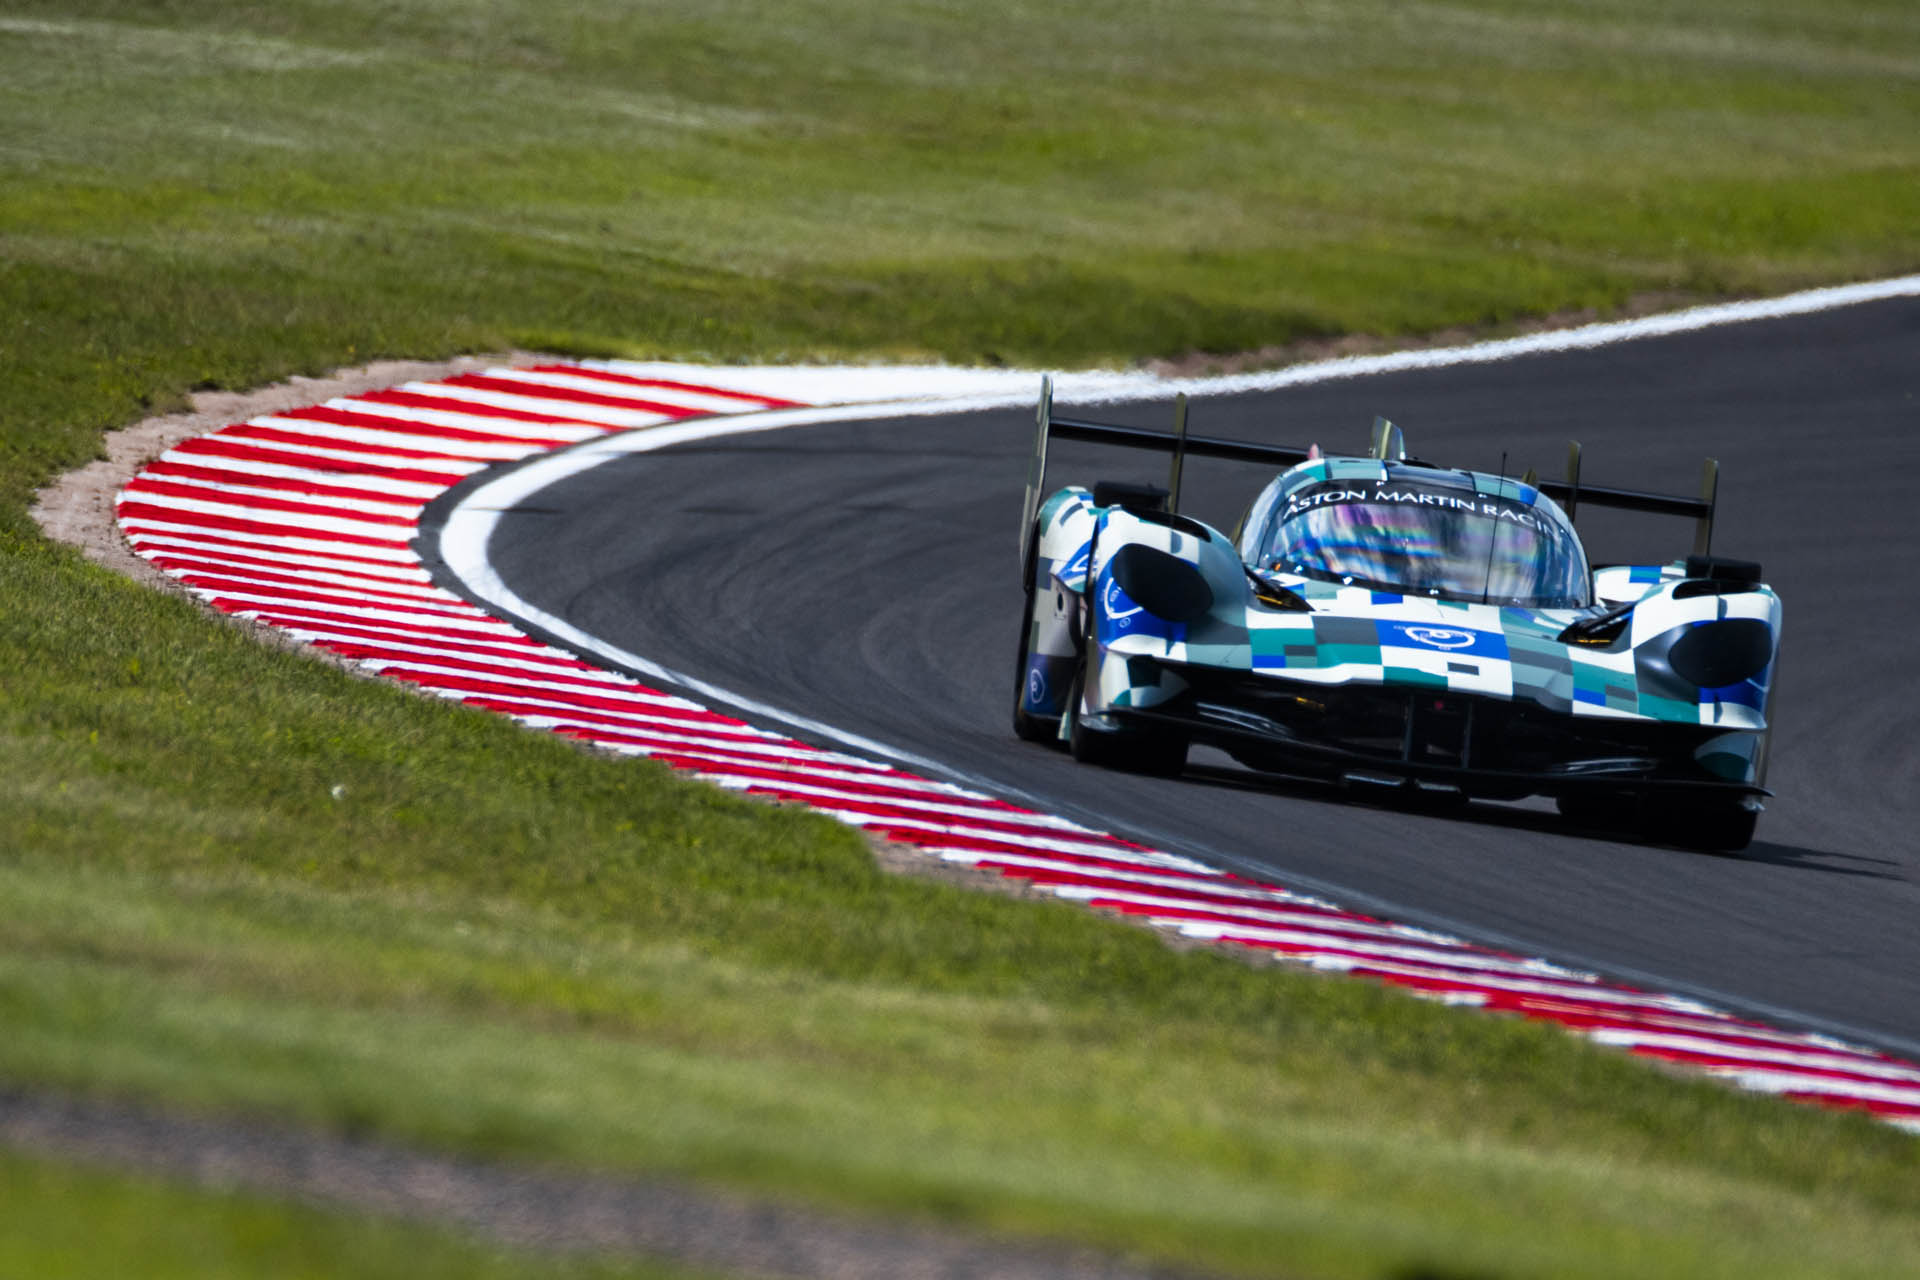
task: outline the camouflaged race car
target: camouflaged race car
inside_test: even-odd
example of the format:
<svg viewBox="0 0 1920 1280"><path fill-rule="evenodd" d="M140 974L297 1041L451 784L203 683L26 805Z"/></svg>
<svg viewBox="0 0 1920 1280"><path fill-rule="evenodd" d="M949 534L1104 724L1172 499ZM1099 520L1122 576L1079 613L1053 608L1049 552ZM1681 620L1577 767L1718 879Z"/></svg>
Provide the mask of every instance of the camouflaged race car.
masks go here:
<svg viewBox="0 0 1920 1280"><path fill-rule="evenodd" d="M1184 397L1171 434L1053 416L1050 383L1043 386L1022 538L1026 599L1013 723L1020 738L1066 744L1080 761L1153 773L1179 772L1193 743L1215 745L1254 770L1325 779L1432 803L1548 795L1578 824L1610 826L1631 818L1654 840L1729 851L1747 846L1765 796L1769 701L1782 609L1754 564L1709 555L1717 468L1710 459L1700 499L1580 485L1577 444L1564 483L1438 467L1406 456L1399 428L1378 420L1369 455L1347 456L1187 435ZM1580 503L1694 517L1696 554L1666 564L1591 568L1571 518ZM1178 511L1181 465L1189 454L1283 466L1229 536ZM1110 483L1062 488L1043 498L1048 441L1063 438L1161 450L1173 455L1168 487Z"/></svg>

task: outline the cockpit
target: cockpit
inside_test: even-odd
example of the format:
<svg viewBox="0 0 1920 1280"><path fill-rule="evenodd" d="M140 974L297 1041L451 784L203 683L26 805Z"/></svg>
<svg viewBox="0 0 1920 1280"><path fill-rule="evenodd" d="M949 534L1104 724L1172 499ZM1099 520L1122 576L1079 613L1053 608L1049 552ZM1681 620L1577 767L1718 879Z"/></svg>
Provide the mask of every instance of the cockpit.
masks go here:
<svg viewBox="0 0 1920 1280"><path fill-rule="evenodd" d="M1319 579L1441 599L1533 608L1577 608L1590 603L1589 568L1577 537L1555 507L1543 500L1538 506L1461 487L1412 481L1402 473L1379 482L1331 481L1299 488L1281 499L1256 562L1260 567Z"/></svg>

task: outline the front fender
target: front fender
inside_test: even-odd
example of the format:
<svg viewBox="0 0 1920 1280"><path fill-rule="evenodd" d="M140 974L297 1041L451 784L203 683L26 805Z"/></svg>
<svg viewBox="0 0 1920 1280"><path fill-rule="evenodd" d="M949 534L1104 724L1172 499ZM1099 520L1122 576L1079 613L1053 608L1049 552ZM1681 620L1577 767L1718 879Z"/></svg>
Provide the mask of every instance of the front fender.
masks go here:
<svg viewBox="0 0 1920 1280"><path fill-rule="evenodd" d="M1635 606L1626 638L1632 654L1639 713L1661 719L1756 733L1766 731L1783 615L1778 596L1763 584L1744 590L1701 592L1697 582L1664 582Z"/></svg>
<svg viewBox="0 0 1920 1280"><path fill-rule="evenodd" d="M1038 513L1031 561L1028 567L1025 651L1025 668L1022 675L1021 708L1029 716L1049 718L1063 716L1080 654L1083 619L1083 599L1096 525L1091 493L1076 486L1061 489L1049 497Z"/></svg>
<svg viewBox="0 0 1920 1280"><path fill-rule="evenodd" d="M1082 711L1094 715L1116 708L1149 708L1175 697L1188 686L1155 659L1184 663L1203 653L1209 663L1251 661L1245 621L1249 591L1243 566L1229 539L1195 520L1113 508L1098 510L1084 601L1088 614L1084 633L1092 641ZM1146 600L1129 593L1128 582Z"/></svg>

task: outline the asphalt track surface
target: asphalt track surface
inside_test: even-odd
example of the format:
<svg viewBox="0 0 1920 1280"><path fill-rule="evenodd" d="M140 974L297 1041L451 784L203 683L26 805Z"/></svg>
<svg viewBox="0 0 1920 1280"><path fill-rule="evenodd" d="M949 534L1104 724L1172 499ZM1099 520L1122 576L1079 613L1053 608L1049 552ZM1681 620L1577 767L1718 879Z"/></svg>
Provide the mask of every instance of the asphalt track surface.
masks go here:
<svg viewBox="0 0 1920 1280"><path fill-rule="evenodd" d="M1031 410L801 426L627 456L545 489L502 520L489 553L506 584L532 604L628 651L767 703L932 759L974 785L1156 845L1369 909L1912 1055L1920 1050L1920 301L1910 299L1502 362L1394 373L1194 402L1194 432L1358 450L1376 412L1404 425L1414 454L1463 466L1558 474L1570 436L1586 445L1585 481L1690 493L1706 454L1724 467L1715 551L1761 561L1786 606L1770 804L1744 856L1704 855L1573 831L1540 801L1431 816L1358 800L1330 787L1263 780L1197 750L1182 779L1148 779L1076 765L1065 754L1015 740L1008 728L1021 593L1015 552ZM1691 545L1686 522L1589 511L1580 522L1595 562L1669 559ZM1266 475L1241 465L1190 461L1183 510L1228 529ZM1158 476L1151 455L1058 445L1048 484ZM1165 427L1166 404L1077 409L1078 416Z"/></svg>

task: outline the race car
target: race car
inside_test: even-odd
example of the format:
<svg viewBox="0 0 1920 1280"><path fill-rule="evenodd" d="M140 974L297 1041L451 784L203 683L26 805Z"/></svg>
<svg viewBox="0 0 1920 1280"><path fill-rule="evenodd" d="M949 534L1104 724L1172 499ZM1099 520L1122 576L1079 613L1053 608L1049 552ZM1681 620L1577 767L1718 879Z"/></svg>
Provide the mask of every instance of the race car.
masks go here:
<svg viewBox="0 0 1920 1280"><path fill-rule="evenodd" d="M1065 745L1082 762L1150 773L1178 774L1193 743L1219 747L1250 770L1331 781L1432 806L1548 795L1576 825L1613 828L1628 822L1653 841L1728 852L1748 846L1765 799L1770 695L1778 649L1782 606L1755 564L1710 554L1718 465L1709 459L1700 499L1580 484L1577 444L1563 483L1450 468L1407 456L1401 429L1378 419L1368 453L1349 456L1187 434L1185 397L1177 400L1173 433L1055 417L1050 380L1043 383L1021 535L1026 594L1012 723L1019 738ZM1572 518L1586 503L1694 518L1695 552L1665 564L1591 567ZM1229 535L1179 511L1180 469L1191 454L1281 467ZM1092 441L1171 454L1167 486L1106 482L1043 493L1050 440Z"/></svg>

